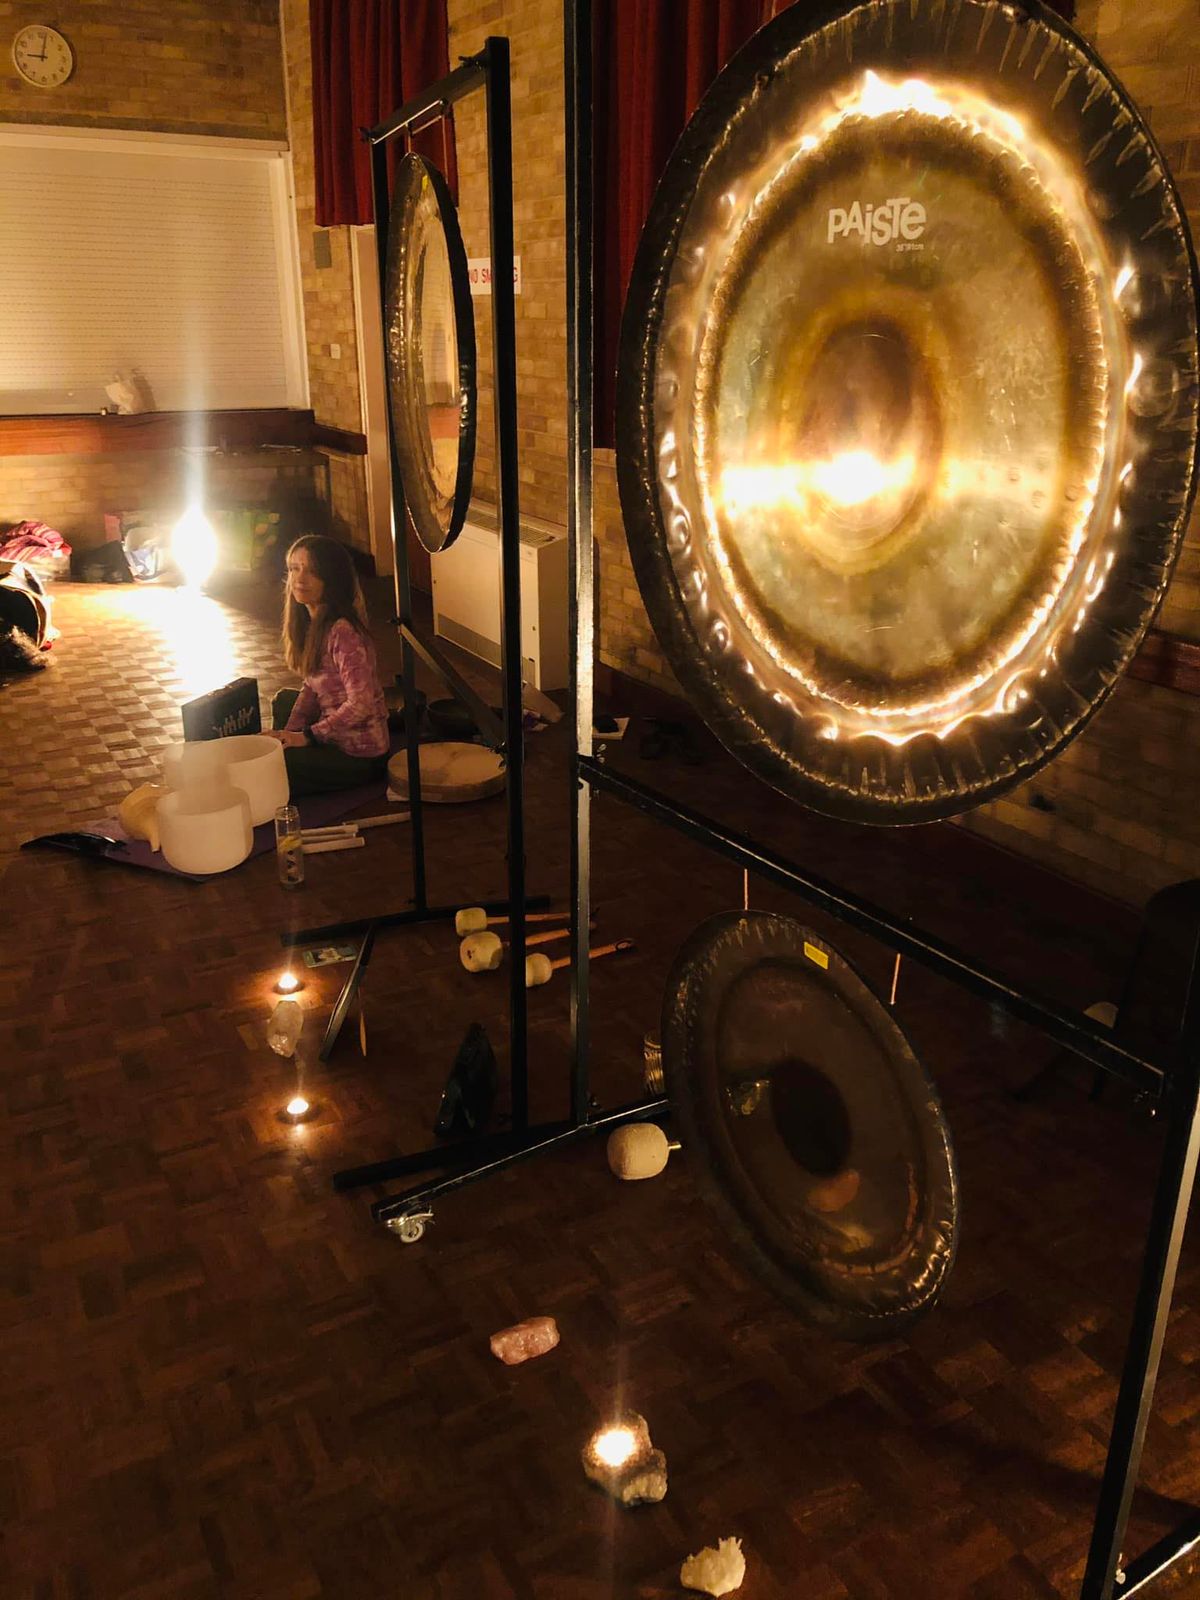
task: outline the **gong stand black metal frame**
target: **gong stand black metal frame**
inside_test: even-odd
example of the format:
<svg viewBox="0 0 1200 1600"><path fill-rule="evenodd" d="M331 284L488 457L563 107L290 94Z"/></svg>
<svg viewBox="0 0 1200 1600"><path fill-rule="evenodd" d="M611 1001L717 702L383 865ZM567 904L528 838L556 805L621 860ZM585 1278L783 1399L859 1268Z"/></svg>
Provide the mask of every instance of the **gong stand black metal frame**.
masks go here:
<svg viewBox="0 0 1200 1600"><path fill-rule="evenodd" d="M1117 1401L1080 1600L1108 1600L1136 1593L1200 1541L1200 1508L1144 1553L1128 1561L1121 1550L1139 1470L1200 1148L1200 945L1193 951L1182 1025L1173 1058L1163 1066L1116 1045L1098 1026L990 973L966 955L714 821L604 767L593 754L595 561L592 531L592 315L591 0L567 0L565 11L568 195L568 370L570 471L571 613L575 642L572 688L575 741L572 776L575 810L571 866L573 911L571 1005L574 1113L586 1115L589 1037L587 931L590 912L590 807L593 792L607 794L788 891L1017 1018L1159 1102L1165 1121L1165 1137Z"/></svg>
<svg viewBox="0 0 1200 1600"><path fill-rule="evenodd" d="M416 625L406 533L406 506L396 447L391 390L387 387L396 616L392 619L401 637L413 893L410 908L282 935L284 945L328 942L359 933L365 937L360 957L335 1004L321 1049L321 1060L329 1057L379 929L453 920L459 906L431 905L428 900L415 687L415 657L419 656L468 707L487 744L505 758L508 899L484 903L486 911L508 913L511 951L509 999L509 1064L512 1130L502 1138L517 1145L528 1136L527 1012L524 982L525 912L548 904L548 897L526 895L522 681L520 646L520 557L518 492L510 60L508 38L491 36L480 51L364 135L371 145L372 190L381 286L385 283L389 219L388 144L447 114L454 103L482 89L486 96L487 158L493 310L493 340L501 576L500 594L502 714L499 719ZM334 1187L343 1190L437 1167L490 1160L492 1140L477 1140L397 1157L335 1174Z"/></svg>

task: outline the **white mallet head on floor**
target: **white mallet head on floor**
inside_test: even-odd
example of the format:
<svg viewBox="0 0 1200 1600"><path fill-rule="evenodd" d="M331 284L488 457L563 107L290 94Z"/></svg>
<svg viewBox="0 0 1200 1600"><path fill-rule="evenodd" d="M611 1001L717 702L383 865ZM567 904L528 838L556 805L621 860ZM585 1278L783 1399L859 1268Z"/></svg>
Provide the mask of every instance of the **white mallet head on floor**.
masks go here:
<svg viewBox="0 0 1200 1600"><path fill-rule="evenodd" d="M544 954L537 952L526 957L526 987L530 988L542 985L550 981L554 970L554 963Z"/></svg>
<svg viewBox="0 0 1200 1600"><path fill-rule="evenodd" d="M610 1135L607 1144L608 1165L616 1177L626 1180L635 1180L653 1177L661 1173L666 1166L672 1146L662 1129L652 1122L622 1125Z"/></svg>
<svg viewBox="0 0 1200 1600"><path fill-rule="evenodd" d="M503 956L503 944L499 936L489 931L470 933L460 944L460 959L463 966L469 972L492 971L499 967Z"/></svg>
<svg viewBox="0 0 1200 1600"><path fill-rule="evenodd" d="M455 930L459 937L485 931L489 921L488 915L483 907L471 907L457 911L455 919Z"/></svg>

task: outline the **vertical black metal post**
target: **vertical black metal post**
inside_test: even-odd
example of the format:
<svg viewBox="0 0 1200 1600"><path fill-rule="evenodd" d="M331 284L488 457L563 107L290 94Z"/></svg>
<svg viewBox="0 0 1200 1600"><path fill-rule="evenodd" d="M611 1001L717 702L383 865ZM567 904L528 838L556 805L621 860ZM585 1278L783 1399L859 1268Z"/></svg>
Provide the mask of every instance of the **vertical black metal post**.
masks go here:
<svg viewBox="0 0 1200 1600"><path fill-rule="evenodd" d="M1080 1600L1111 1600L1122 1591L1116 1580L1132 1501L1137 1482L1181 1248L1200 1155L1200 943L1193 954L1178 1063L1169 1080L1164 1101L1165 1138L1131 1328Z"/></svg>
<svg viewBox="0 0 1200 1600"><path fill-rule="evenodd" d="M413 903L420 912L427 908L426 877L416 709L415 656L406 636L401 630L402 669L410 817L410 845L413 881ZM396 618L401 625L411 628L414 622L410 566L407 545L406 510L393 424L390 382L384 385L388 422L391 497L391 530L393 547ZM381 138L371 144L372 186L381 301L386 293L390 199L389 195L387 141ZM389 336L384 315L384 340Z"/></svg>
<svg viewBox="0 0 1200 1600"><path fill-rule="evenodd" d="M523 772L524 762L520 597L520 537L517 459L517 389L516 380L510 59L508 38L491 36L484 47L487 64L486 108L488 141L495 406L500 543L501 667L504 712L508 832L507 849L510 949L510 1069L513 1129L520 1132L528 1127L527 1000L525 985L525 851L523 805Z"/></svg>
<svg viewBox="0 0 1200 1600"><path fill-rule="evenodd" d="M580 775L579 756L592 754L594 715L594 562L592 474L593 430L592 127L592 17L590 0L566 0L564 7L564 50L566 89L566 184L568 495L569 566L573 575L569 593L569 636L572 642L569 685L569 705L574 737L570 769L573 815L570 864L571 929L571 1120L578 1125L587 1119L590 1102L589 1042L590 788Z"/></svg>

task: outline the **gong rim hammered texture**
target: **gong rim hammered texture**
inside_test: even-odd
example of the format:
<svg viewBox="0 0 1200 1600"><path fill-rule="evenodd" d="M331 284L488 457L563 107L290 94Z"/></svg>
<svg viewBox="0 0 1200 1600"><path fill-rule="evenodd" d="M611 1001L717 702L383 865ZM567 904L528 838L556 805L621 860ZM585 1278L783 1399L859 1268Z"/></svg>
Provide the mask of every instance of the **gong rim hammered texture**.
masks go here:
<svg viewBox="0 0 1200 1600"><path fill-rule="evenodd" d="M389 391L391 428L406 506L420 542L432 554L452 545L464 524L471 494L476 434L476 355L474 321L466 257L454 203L442 174L427 159L410 152L397 164L389 224L384 296L385 352ZM446 277L441 299L449 298L456 347L449 362L455 385L453 399L434 406L426 367L427 343L425 286L432 247L444 246ZM453 467L448 471L445 459L453 448Z"/></svg>
<svg viewBox="0 0 1200 1600"><path fill-rule="evenodd" d="M681 1123L684 1148L698 1155L697 1174L740 1256L768 1286L806 1319L839 1338L890 1338L936 1302L954 1262L958 1229L958 1183L953 1149L937 1091L893 1017L845 959L818 934L785 915L740 911L721 914L697 927L676 956L665 991L662 1020L662 1057L668 1092Z"/></svg>
<svg viewBox="0 0 1200 1600"><path fill-rule="evenodd" d="M877 0L869 5L792 8L759 32L716 80L674 151L643 231L622 322L617 411L617 473L631 559L652 626L683 689L733 755L784 792L832 816L888 824L928 821L977 806L1032 774L1083 728L1133 656L1167 587L1197 483L1197 267L1176 192L1148 128L1094 53L1053 13L981 0Z"/></svg>

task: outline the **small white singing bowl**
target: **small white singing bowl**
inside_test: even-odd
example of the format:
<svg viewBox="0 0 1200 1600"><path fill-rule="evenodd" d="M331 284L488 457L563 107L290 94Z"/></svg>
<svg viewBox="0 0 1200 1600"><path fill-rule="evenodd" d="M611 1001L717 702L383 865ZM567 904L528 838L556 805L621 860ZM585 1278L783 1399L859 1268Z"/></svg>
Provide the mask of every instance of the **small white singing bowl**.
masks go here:
<svg viewBox="0 0 1200 1600"><path fill-rule="evenodd" d="M204 874L223 872L237 865L249 855L253 843L249 804L245 792L230 785L199 784L186 791L167 794L158 802L157 817L162 853L168 862L182 872Z"/></svg>
<svg viewBox="0 0 1200 1600"><path fill-rule="evenodd" d="M500 966L503 955L503 944L499 936L489 931L471 934L462 940L460 947L460 959L465 969L470 972L492 971Z"/></svg>
<svg viewBox="0 0 1200 1600"><path fill-rule="evenodd" d="M174 744L163 751L163 775L168 788L183 791L197 782L225 778L235 787L245 792L249 802L252 827L271 821L277 808L289 802L289 785L283 748L279 741L262 733Z"/></svg>

